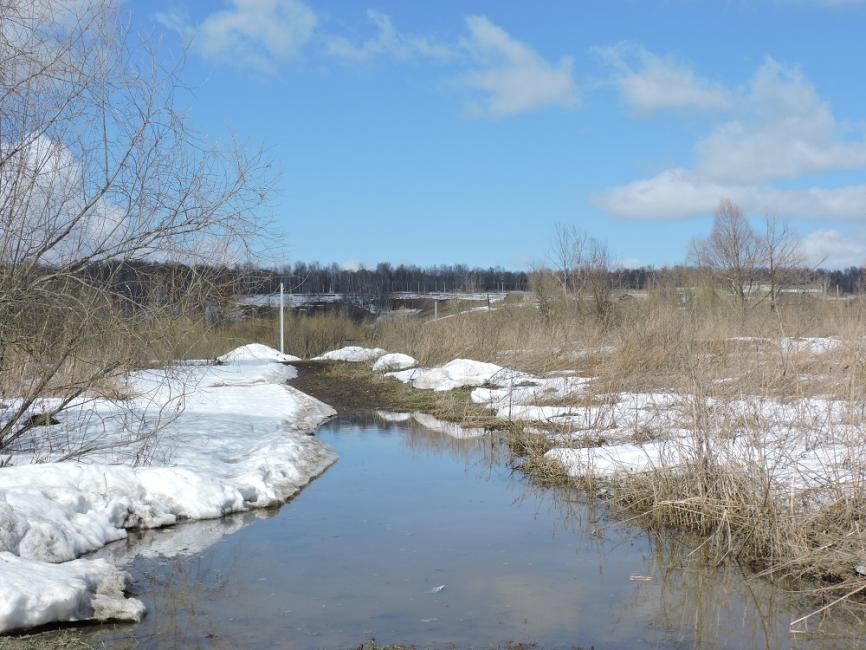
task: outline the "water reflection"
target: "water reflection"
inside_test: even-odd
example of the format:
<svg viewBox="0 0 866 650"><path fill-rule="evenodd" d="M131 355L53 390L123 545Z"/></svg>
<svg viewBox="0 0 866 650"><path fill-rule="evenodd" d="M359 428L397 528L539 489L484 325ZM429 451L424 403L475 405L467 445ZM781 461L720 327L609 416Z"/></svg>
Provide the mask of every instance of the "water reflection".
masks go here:
<svg viewBox="0 0 866 650"><path fill-rule="evenodd" d="M481 438L455 439L412 422L384 422L372 417L334 420L317 434L338 450L340 461L283 509L179 527L162 541L158 532L126 544L127 554L149 547L151 557L139 557L131 565L137 591L150 610L141 625L99 629L96 635L110 647L132 640L137 647L265 647L346 648L374 636L381 642L413 643L420 647L488 647L506 641L537 642L544 647L665 648L860 647L862 624L855 618L825 618L825 635L814 639L790 635L787 623L809 609L765 582L748 580L735 568L709 568L690 547L609 519L601 505L570 490L535 487L509 468L507 448L495 434ZM632 576L649 576L650 581L634 581ZM177 555L178 548L196 551Z"/></svg>

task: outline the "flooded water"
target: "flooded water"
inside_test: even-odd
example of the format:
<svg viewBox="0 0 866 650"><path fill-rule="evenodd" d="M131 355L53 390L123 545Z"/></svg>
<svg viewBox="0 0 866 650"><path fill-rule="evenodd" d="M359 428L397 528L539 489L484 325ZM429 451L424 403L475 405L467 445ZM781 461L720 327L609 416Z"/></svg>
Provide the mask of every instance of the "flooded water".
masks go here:
<svg viewBox="0 0 866 650"><path fill-rule="evenodd" d="M108 646L210 648L348 648L374 637L378 643L406 643L422 647L488 648L507 643L535 643L544 648L670 648L861 647L848 626L847 635L795 636L788 632L788 622L809 611L761 581L748 581L737 571L682 566L685 555L630 526L603 519L596 507L552 490L536 489L507 466L505 453L491 439L455 440L415 425L378 422L371 417L333 420L316 434L337 450L340 460L292 501L277 511L250 513L218 521L187 524L111 546L103 552L117 557L146 551L128 566L135 579L133 589L149 610L141 625L96 628L94 637Z"/></svg>

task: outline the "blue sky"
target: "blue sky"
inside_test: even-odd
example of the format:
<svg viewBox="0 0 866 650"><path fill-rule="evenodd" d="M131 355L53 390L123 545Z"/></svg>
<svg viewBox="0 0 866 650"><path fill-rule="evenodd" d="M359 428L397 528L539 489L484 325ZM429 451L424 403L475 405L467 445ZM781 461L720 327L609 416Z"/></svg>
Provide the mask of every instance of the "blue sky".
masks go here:
<svg viewBox="0 0 866 650"><path fill-rule="evenodd" d="M192 124L206 139L226 143L233 137L252 149L263 143L281 174L270 211L282 236L273 242L277 261L312 260L343 263L462 263L520 268L547 258L555 223L573 224L608 243L614 257L629 265L662 265L683 262L690 238L708 233L712 211L722 196L736 201L758 222L766 213L785 218L803 238L804 253L830 267L866 264L866 85L864 81L866 2L847 0L550 2L546 3L247 0L191 2L168 0L135 4L135 28L158 33L168 54L188 42L190 50L182 78L192 91L183 98Z"/></svg>

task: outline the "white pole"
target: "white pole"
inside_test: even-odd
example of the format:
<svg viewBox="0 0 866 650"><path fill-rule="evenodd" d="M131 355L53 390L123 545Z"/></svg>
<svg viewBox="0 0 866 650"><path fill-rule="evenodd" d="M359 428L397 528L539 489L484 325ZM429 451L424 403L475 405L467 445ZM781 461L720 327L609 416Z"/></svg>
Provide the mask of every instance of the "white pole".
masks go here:
<svg viewBox="0 0 866 650"><path fill-rule="evenodd" d="M281 354L284 354L284 291L284 287L283 283L280 283L280 312L279 316L280 324L280 350Z"/></svg>

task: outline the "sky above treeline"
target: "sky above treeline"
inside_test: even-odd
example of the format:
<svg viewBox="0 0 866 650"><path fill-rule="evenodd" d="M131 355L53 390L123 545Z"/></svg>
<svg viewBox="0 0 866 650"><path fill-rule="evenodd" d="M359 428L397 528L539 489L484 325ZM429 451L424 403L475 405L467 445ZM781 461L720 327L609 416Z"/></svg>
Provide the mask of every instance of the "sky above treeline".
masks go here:
<svg viewBox="0 0 866 650"><path fill-rule="evenodd" d="M270 211L280 236L271 242L275 261L317 260L352 267L384 261L415 264L462 263L520 269L549 258L555 223L571 224L608 243L613 257L625 266L677 264L685 260L690 239L708 234L713 210L723 196L737 202L757 224L767 215L782 217L803 237L803 251L830 268L866 264L866 82L866 0L659 0L615 0L541 3L451 0L433 2L292 0L149 1L134 4L134 29L156 34L166 56L189 46L182 78L189 90L181 100L204 140L264 147L280 173Z"/></svg>

